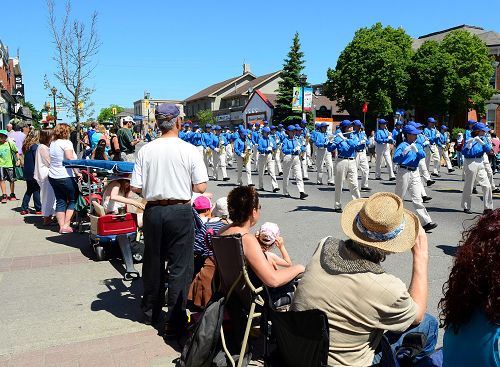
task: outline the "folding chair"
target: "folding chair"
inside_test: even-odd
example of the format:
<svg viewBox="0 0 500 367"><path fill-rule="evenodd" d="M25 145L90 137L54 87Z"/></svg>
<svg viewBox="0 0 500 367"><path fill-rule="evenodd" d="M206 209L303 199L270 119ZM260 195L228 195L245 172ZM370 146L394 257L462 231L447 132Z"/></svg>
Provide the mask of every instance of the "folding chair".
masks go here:
<svg viewBox="0 0 500 367"><path fill-rule="evenodd" d="M220 283L218 291L226 297L226 304L228 304L233 300L237 301L241 306L246 315L246 321L243 338L239 355L237 362L237 367L242 367L248 342L249 335L253 320L260 317L261 313L256 311L257 305L264 306L264 301L261 295L263 291L263 286L257 288L250 279L243 250L242 238L241 234L226 236L213 236L211 241L216 262ZM227 347L223 328L221 326L221 338L224 351L231 364L234 367L236 363Z"/></svg>
<svg viewBox="0 0 500 367"><path fill-rule="evenodd" d="M266 365L273 367L301 367L305 366L318 367L328 366L329 338L329 329L327 316L323 311L315 309L303 311L291 311L285 312L269 311L268 316L271 326L271 336L276 342L276 349L270 356L266 355Z"/></svg>

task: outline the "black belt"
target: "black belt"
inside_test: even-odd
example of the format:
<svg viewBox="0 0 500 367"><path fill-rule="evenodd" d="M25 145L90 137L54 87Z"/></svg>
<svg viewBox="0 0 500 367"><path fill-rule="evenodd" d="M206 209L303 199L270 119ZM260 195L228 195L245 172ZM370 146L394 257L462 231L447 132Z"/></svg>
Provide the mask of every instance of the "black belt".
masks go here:
<svg viewBox="0 0 500 367"><path fill-rule="evenodd" d="M166 199L168 200L164 200L148 201L146 205L147 206L166 206L180 204L186 204L190 202L190 200L184 200L170 199Z"/></svg>
<svg viewBox="0 0 500 367"><path fill-rule="evenodd" d="M413 172L417 170L417 167L412 167L404 165L402 165L399 167L406 169L410 171L414 171Z"/></svg>
<svg viewBox="0 0 500 367"><path fill-rule="evenodd" d="M344 159L353 160L356 158L354 157L348 157L338 156L339 159Z"/></svg>

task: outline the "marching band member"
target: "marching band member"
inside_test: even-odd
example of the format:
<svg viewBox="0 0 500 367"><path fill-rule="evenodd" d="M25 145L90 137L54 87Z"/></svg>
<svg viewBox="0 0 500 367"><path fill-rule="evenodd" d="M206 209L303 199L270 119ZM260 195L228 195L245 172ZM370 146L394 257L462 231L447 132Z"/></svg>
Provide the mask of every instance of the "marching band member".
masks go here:
<svg viewBox="0 0 500 367"><path fill-rule="evenodd" d="M202 158L204 158L204 154L203 139L201 129L199 129L199 125L194 123L193 127L193 131L190 136L190 143L192 144L196 147L200 154ZM208 165L207 168L208 170Z"/></svg>
<svg viewBox="0 0 500 367"><path fill-rule="evenodd" d="M282 165L281 162L281 153L282 135L277 131L275 126L271 124L270 129L271 130L270 137L274 140L276 147L276 148L273 155L274 155L273 159L274 159L278 173L279 177L283 175Z"/></svg>
<svg viewBox="0 0 500 367"><path fill-rule="evenodd" d="M179 132L179 138L184 141L189 142L190 140L190 135L191 133L189 129L190 125L189 123L184 123L183 126L183 130Z"/></svg>
<svg viewBox="0 0 500 367"><path fill-rule="evenodd" d="M430 116L427 120L427 126L424 130L424 136L428 139L429 143L425 148L426 156L425 160L426 164L428 170L430 170L430 162L432 157L433 163L433 170L430 176L439 177L439 171L440 161L439 152L436 143L440 136L440 134L437 130L435 126L436 120Z"/></svg>
<svg viewBox="0 0 500 367"><path fill-rule="evenodd" d="M354 120L353 123L354 130L353 134L355 134L359 142L358 146L356 148L356 161L357 167L361 172L361 191L371 191L371 189L368 185L369 171L369 166L367 157L366 152L366 148L368 139L364 130L364 126L360 120Z"/></svg>
<svg viewBox="0 0 500 367"><path fill-rule="evenodd" d="M342 213L341 198L344 180L347 179L352 199L356 199L360 198L360 193L358 187L357 173L356 156L356 150L359 145L359 142L356 134L353 134L353 123L348 120L343 120L340 125L340 132L336 133L332 141L328 150L337 150L338 153L335 168L335 198L334 211L338 213Z"/></svg>
<svg viewBox="0 0 500 367"><path fill-rule="evenodd" d="M426 185L428 187L434 184L435 180L432 179L430 175L424 158L419 163L419 171L424 181L425 179ZM417 138L416 142L422 146L425 152L425 147L430 144L428 140L423 133L424 132L420 132L417 137ZM422 124L415 122L412 121L408 123L419 129L423 127L423 125ZM424 204L426 201L425 196L424 198Z"/></svg>
<svg viewBox="0 0 500 367"><path fill-rule="evenodd" d="M214 158L213 172L213 176L216 181L219 180L219 168L222 173L222 177L223 181L228 181L229 177L227 176L226 165L226 148L229 144L224 134L221 133L222 128L217 125L214 129L215 132L214 137L210 146L213 152Z"/></svg>
<svg viewBox="0 0 500 367"><path fill-rule="evenodd" d="M242 172L243 168L245 169L247 178L247 186L254 186L252 182L251 169L251 151L252 141L248 138L249 132L247 129L241 128L238 132L238 137L234 143L234 151L236 156L237 170L237 183L240 187L242 184Z"/></svg>
<svg viewBox="0 0 500 367"><path fill-rule="evenodd" d="M307 125L307 120L303 119L302 120L300 124L300 125L302 129L302 135L304 139L306 148L305 157L306 157L307 167L312 167L312 163L311 154L312 154L311 150L310 139L310 132L306 125Z"/></svg>
<svg viewBox="0 0 500 367"><path fill-rule="evenodd" d="M302 128L299 124L295 124L295 138L300 146L301 146L301 153L299 156L300 164L301 162L302 176L304 181L309 181L308 174L307 156L306 152L307 150L305 137L304 137Z"/></svg>
<svg viewBox="0 0 500 367"><path fill-rule="evenodd" d="M255 167L251 170L257 170L258 164L258 149L257 151L258 144L261 134L260 128L260 124L261 123L257 122L254 125L254 130L253 130L251 135L252 149L252 158L254 166Z"/></svg>
<svg viewBox="0 0 500 367"><path fill-rule="evenodd" d="M300 199L305 199L308 195L304 191L304 184L302 179L302 175L299 158L301 152L301 148L294 136L295 126L290 124L287 128L287 136L283 140L282 147L282 151L284 155L283 164L284 171L283 182L283 193L286 197L290 197L288 190L288 182L291 170L296 180L297 187L300 194Z"/></svg>
<svg viewBox="0 0 500 367"><path fill-rule="evenodd" d="M316 183L320 185L322 184L323 172L323 163L326 167L328 180L327 181L328 185L332 186L334 185L333 170L333 166L332 155L327 151L326 147L328 143L327 136L327 131L328 123L322 122L320 126L320 131L316 135L315 140L316 154L316 160L317 178Z"/></svg>
<svg viewBox="0 0 500 367"><path fill-rule="evenodd" d="M234 146L233 132L229 129L228 128L224 134L225 138L228 143L226 146L226 159L227 165L231 166L232 168L234 156Z"/></svg>
<svg viewBox="0 0 500 367"><path fill-rule="evenodd" d="M465 160L464 164L465 180L462 196L462 207L465 213L471 213L471 196L473 186L476 180L483 190L483 200L484 208L483 215L493 210L492 188L485 168L484 159L484 154L490 152L492 146L485 141L484 137L485 133L489 131L488 127L482 123L476 123L472 126L470 139L466 140L462 150Z"/></svg>
<svg viewBox="0 0 500 367"><path fill-rule="evenodd" d="M437 140L437 145L439 153L439 156L443 158L446 164L448 170L448 174L454 172L449 156L448 149L450 142L450 138L447 126L443 125L442 125L440 129L441 130L440 135ZM438 174L440 170L440 165L438 165Z"/></svg>
<svg viewBox="0 0 500 367"><path fill-rule="evenodd" d="M204 161L207 168L207 171L210 166L214 167L213 166L213 152L211 148L210 149L210 145L213 139L212 126L211 124L206 124L205 127L205 132L202 133L202 141L204 157Z"/></svg>
<svg viewBox="0 0 500 367"><path fill-rule="evenodd" d="M257 149L259 154L258 163L258 190L264 190L263 178L265 169L266 167L271 179L272 187L274 192L278 192L279 190L278 184L276 179L275 170L275 164L273 156L276 149L276 143L274 138L270 137L270 128L266 126L262 129L262 135L259 140Z"/></svg>
<svg viewBox="0 0 500 367"><path fill-rule="evenodd" d="M395 194L404 199L407 191L409 191L412 198L412 201L417 215L423 228L427 232L437 227L436 223L432 222L431 218L423 204L422 194L423 188L419 170L419 162L425 158L425 153L421 144L416 142L417 136L421 131L417 129L414 125L408 124L401 130L405 140L396 147L394 155L394 162L399 165L396 182Z"/></svg>
<svg viewBox="0 0 500 367"><path fill-rule="evenodd" d="M386 126L387 122L383 119L378 119L378 128L375 135L376 149L376 165L375 180L381 180L381 171L382 157L385 161L389 172L390 180L394 182L395 178L392 161L390 154L389 144L393 144L392 134L388 131Z"/></svg>
<svg viewBox="0 0 500 367"><path fill-rule="evenodd" d="M398 135L402 132L403 123L401 120L397 120L395 123L395 127L392 132L392 136L394 143L395 144L397 140Z"/></svg>

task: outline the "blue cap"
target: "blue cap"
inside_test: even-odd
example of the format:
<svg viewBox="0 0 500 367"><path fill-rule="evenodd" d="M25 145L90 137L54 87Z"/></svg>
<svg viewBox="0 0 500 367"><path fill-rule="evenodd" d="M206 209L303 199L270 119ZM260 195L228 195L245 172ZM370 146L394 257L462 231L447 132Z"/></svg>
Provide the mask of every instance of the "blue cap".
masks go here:
<svg viewBox="0 0 500 367"><path fill-rule="evenodd" d="M222 129L221 126L217 125L214 127L214 130L221 130Z"/></svg>
<svg viewBox="0 0 500 367"><path fill-rule="evenodd" d="M264 125L268 125L269 124L267 120L264 120L263 123Z"/></svg>
<svg viewBox="0 0 500 367"><path fill-rule="evenodd" d="M300 125L298 124L296 124L294 125L296 129L301 129Z"/></svg>
<svg viewBox="0 0 500 367"><path fill-rule="evenodd" d="M188 127L191 125L189 123L185 123L184 125L183 123L183 127Z"/></svg>
<svg viewBox="0 0 500 367"><path fill-rule="evenodd" d="M270 132L270 128L266 126L262 128L262 132L264 133L268 133Z"/></svg>
<svg viewBox="0 0 500 367"><path fill-rule="evenodd" d="M301 124L307 124L307 120L306 119L302 119L301 122Z"/></svg>
<svg viewBox="0 0 500 367"><path fill-rule="evenodd" d="M409 121L407 125L411 125L417 128L417 129L423 127L423 125L419 123L414 121Z"/></svg>
<svg viewBox="0 0 500 367"><path fill-rule="evenodd" d="M360 120L353 120L353 124L356 126L361 126L362 124Z"/></svg>
<svg viewBox="0 0 500 367"><path fill-rule="evenodd" d="M194 124L193 127L194 128L199 128L199 125L198 124Z"/></svg>
<svg viewBox="0 0 500 367"><path fill-rule="evenodd" d="M294 125L291 125L287 126L287 131L295 131L296 129Z"/></svg>
<svg viewBox="0 0 500 367"><path fill-rule="evenodd" d="M385 124L388 122L384 119L378 119L378 123L381 124Z"/></svg>
<svg viewBox="0 0 500 367"><path fill-rule="evenodd" d="M278 127L283 127L283 124L279 123L281 124L278 124Z"/></svg>
<svg viewBox="0 0 500 367"><path fill-rule="evenodd" d="M239 130L239 134L246 135L244 136L248 135L248 130L244 128L242 128Z"/></svg>
<svg viewBox="0 0 500 367"><path fill-rule="evenodd" d="M396 126L401 125L403 124L401 120L397 120L395 123Z"/></svg>
<svg viewBox="0 0 500 367"><path fill-rule="evenodd" d="M328 127L328 123L324 122L321 122L320 128L321 127Z"/></svg>
<svg viewBox="0 0 500 367"><path fill-rule="evenodd" d="M354 125L353 124L350 120L345 120L341 121L341 122L339 126L342 128L350 126Z"/></svg>
<svg viewBox="0 0 500 367"><path fill-rule="evenodd" d="M160 118L169 120L179 116L180 112L178 107L174 104L172 104L164 103L157 106L155 112L155 116L157 116Z"/></svg>
<svg viewBox="0 0 500 367"><path fill-rule="evenodd" d="M210 129L212 128L212 125L211 124L207 124L206 123L205 128Z"/></svg>
<svg viewBox="0 0 500 367"><path fill-rule="evenodd" d="M427 120L428 123L436 123L436 121L433 117L429 117Z"/></svg>
<svg viewBox="0 0 500 367"><path fill-rule="evenodd" d="M270 130L276 129L276 126L272 125L269 125Z"/></svg>
<svg viewBox="0 0 500 367"><path fill-rule="evenodd" d="M407 134L412 134L417 135L421 133L421 130L417 129L413 124L407 124L403 129L402 131Z"/></svg>
<svg viewBox="0 0 500 367"><path fill-rule="evenodd" d="M484 123L478 122L474 124L472 128L473 131L477 130L481 130L487 132L489 132L490 129Z"/></svg>
<svg viewBox="0 0 500 367"><path fill-rule="evenodd" d="M443 125L442 124L441 129L443 129L447 130L449 128L445 125Z"/></svg>
<svg viewBox="0 0 500 367"><path fill-rule="evenodd" d="M321 122L315 122L314 126L315 125L317 127L321 126Z"/></svg>

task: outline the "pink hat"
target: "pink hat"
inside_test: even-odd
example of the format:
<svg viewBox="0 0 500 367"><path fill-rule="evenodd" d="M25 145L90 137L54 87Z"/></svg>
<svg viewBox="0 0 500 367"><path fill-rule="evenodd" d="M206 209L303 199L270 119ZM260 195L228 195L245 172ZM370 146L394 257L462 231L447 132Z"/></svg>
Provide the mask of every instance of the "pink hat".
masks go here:
<svg viewBox="0 0 500 367"><path fill-rule="evenodd" d="M272 245L281 234L278 225L274 223L269 222L265 222L260 228L259 233L259 239L266 245Z"/></svg>
<svg viewBox="0 0 500 367"><path fill-rule="evenodd" d="M199 196L194 200L193 205L196 210L204 210L211 209L212 206L211 203L210 199L207 197L202 195L200 196Z"/></svg>

